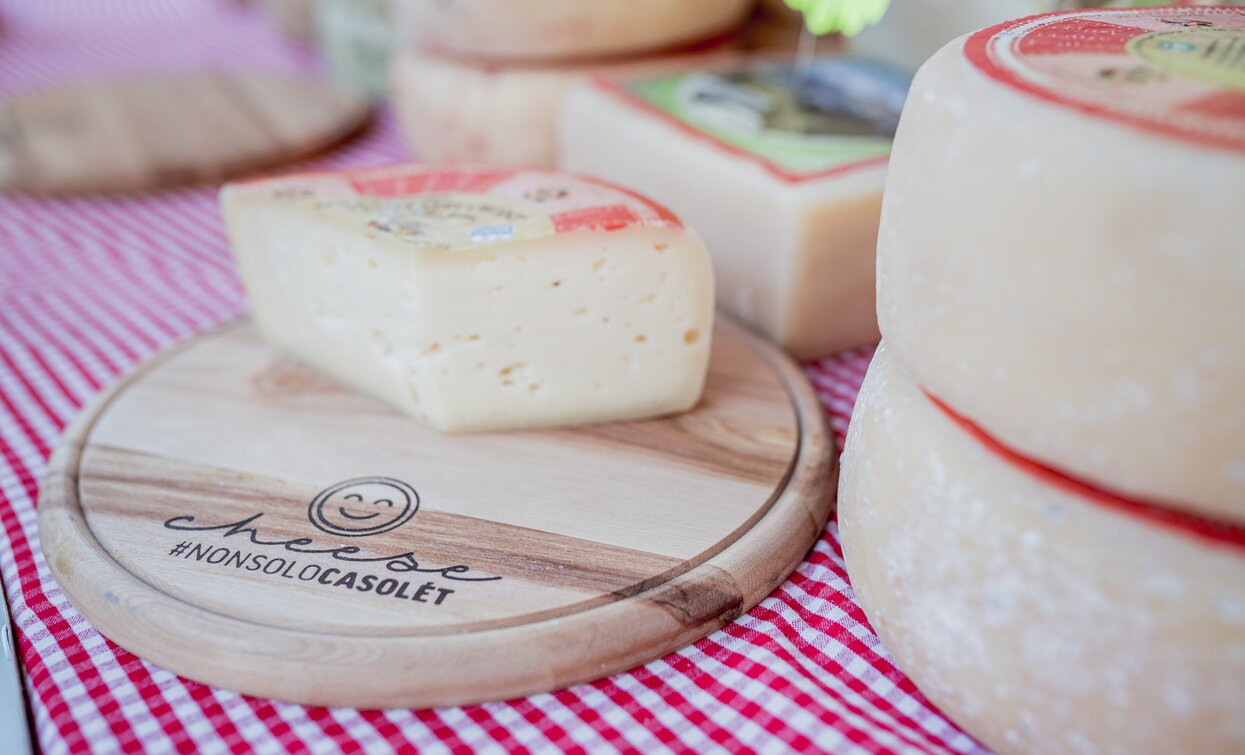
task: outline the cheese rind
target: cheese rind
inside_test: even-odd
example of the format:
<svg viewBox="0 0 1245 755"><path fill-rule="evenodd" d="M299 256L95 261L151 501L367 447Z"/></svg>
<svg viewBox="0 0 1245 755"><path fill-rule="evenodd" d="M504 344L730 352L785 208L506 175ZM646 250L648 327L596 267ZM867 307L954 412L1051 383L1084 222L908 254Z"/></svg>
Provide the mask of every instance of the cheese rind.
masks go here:
<svg viewBox="0 0 1245 755"><path fill-rule="evenodd" d="M687 410L697 402L705 380L713 317L712 272L701 240L662 207L603 183L547 171L462 167L403 166L346 174L307 174L229 185L222 191L222 205L255 320L266 338L320 370L443 431L474 431L575 424L656 416Z"/></svg>
<svg viewBox="0 0 1245 755"><path fill-rule="evenodd" d="M719 66L706 71L649 77L611 77L580 86L567 96L559 128L559 164L566 169L598 175L647 193L671 207L701 230L715 262L720 305L772 338L798 358L811 358L878 340L874 303L874 251L889 141L849 117L841 120L803 108L786 87L792 74L787 64L756 61ZM820 60L818 73L837 83L849 81L874 112L899 112L907 82L854 61Z"/></svg>
<svg viewBox="0 0 1245 755"><path fill-rule="evenodd" d="M1035 18L955 42L932 57L915 79L892 154L878 247L878 310L883 335L921 385L1019 452L1102 487L1236 521L1245 521L1245 257L1241 200L1245 191L1245 111L1230 107L1241 95L1209 81L1170 73L1129 84L1127 96L1098 76L1103 69L1153 71L1130 52L1132 40L1208 22L1245 44L1245 11L1190 8L1177 11L1100 11ZM1080 46L1088 44L1102 48L1091 57Z"/></svg>
<svg viewBox="0 0 1245 755"><path fill-rule="evenodd" d="M1212 545L1189 534L1112 510L1037 478L995 455L940 411L915 384L884 343L875 357L854 408L841 469L838 512L844 554L854 590L872 625L896 661L930 700L986 745L1003 753L1241 752L1245 744L1245 554L1239 547Z"/></svg>
<svg viewBox="0 0 1245 755"><path fill-rule="evenodd" d="M404 137L413 152L422 159L443 162L484 162L505 165L552 167L555 163L557 120L563 97L574 85L600 74L670 70L695 67L722 55L728 48L716 46L707 50L624 62L548 65L500 66L451 58L416 50L405 50L397 55L391 70L391 92Z"/></svg>
<svg viewBox="0 0 1245 755"><path fill-rule="evenodd" d="M540 62L583 60L628 54L647 53L683 45L731 30L744 19L752 4L751 0L543 0L537 3L458 0L443 3L436 0L397 0L394 7L397 27L411 46L481 61Z"/></svg>

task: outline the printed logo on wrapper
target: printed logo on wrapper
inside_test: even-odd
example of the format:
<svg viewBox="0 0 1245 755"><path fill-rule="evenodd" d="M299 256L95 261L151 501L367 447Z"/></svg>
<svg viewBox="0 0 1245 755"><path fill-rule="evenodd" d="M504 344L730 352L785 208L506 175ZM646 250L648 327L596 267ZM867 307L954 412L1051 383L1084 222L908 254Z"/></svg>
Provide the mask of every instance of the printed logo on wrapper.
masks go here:
<svg viewBox="0 0 1245 755"><path fill-rule="evenodd" d="M1217 7L1183 7L1179 8L1111 9L1050 14L1006 23L975 33L965 43L964 54L977 68L994 79L1047 100L1154 132L1206 145L1245 151L1245 9Z"/></svg>
<svg viewBox="0 0 1245 755"><path fill-rule="evenodd" d="M725 70L684 72L628 81L597 80L597 86L647 110L687 133L733 154L755 160L771 174L789 183L814 180L864 167L885 164L909 83L907 78L878 65L851 59L818 59L807 72L797 74L790 64L765 63Z"/></svg>
<svg viewBox="0 0 1245 755"><path fill-rule="evenodd" d="M415 164L343 173L309 173L264 180L256 184L271 186L272 195L280 201L303 204L351 223L359 223L365 230L420 247L447 250L466 249L506 241L526 241L582 229L612 231L638 226L682 227L680 220L666 208L632 192L593 178L536 169L508 169L456 166L450 169Z"/></svg>

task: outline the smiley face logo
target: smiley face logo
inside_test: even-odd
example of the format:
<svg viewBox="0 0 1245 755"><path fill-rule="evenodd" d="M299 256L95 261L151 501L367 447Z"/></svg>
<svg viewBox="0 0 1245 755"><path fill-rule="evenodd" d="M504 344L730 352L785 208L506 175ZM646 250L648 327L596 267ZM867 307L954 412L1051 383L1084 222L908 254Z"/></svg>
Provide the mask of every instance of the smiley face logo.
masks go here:
<svg viewBox="0 0 1245 755"><path fill-rule="evenodd" d="M419 504L418 493L409 485L396 479L384 477L363 477L343 481L321 491L310 504L308 514L311 523L323 532L344 537L358 537L374 535L392 530L407 522L417 511Z"/></svg>

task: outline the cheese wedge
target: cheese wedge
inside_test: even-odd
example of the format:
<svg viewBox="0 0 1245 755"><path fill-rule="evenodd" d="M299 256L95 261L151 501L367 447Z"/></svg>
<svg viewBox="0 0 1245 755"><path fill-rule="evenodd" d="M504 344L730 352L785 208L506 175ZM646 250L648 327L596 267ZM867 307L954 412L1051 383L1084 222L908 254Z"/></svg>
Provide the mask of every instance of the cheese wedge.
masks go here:
<svg viewBox="0 0 1245 755"><path fill-rule="evenodd" d="M932 57L916 78L895 140L878 242L878 312L885 339L926 388L1012 446L1054 467L1128 494L1245 522L1245 128L1245 72L1235 51L1245 50L1245 10L1241 9L1189 7L1082 11L1013 21L954 42Z"/></svg>
<svg viewBox="0 0 1245 755"><path fill-rule="evenodd" d="M764 60L737 62L707 70L650 76L598 78L568 94L559 127L559 165L568 170L590 173L641 191L668 205L702 231L713 256L721 306L775 340L798 358L810 358L878 341L874 292L875 244L890 141L906 91L907 79L860 61L819 58L809 74L816 89L836 101L838 109L824 111L806 106L789 87L794 75L791 64Z"/></svg>
<svg viewBox="0 0 1245 755"><path fill-rule="evenodd" d="M1245 539L1214 537L1108 505L1009 461L965 430L923 393L885 346L876 355L853 411L841 469L837 514L851 584L871 624L901 667L931 701L989 748L1002 753L1048 754L1223 753L1245 750Z"/></svg>
<svg viewBox="0 0 1245 755"><path fill-rule="evenodd" d="M446 432L564 425L657 416L687 410L698 401L705 379L713 321L713 282L709 258L698 236L662 206L598 180L541 170L515 170L487 167L406 165L354 172L294 175L226 185L220 198L238 264L257 326L271 342L328 375Z"/></svg>

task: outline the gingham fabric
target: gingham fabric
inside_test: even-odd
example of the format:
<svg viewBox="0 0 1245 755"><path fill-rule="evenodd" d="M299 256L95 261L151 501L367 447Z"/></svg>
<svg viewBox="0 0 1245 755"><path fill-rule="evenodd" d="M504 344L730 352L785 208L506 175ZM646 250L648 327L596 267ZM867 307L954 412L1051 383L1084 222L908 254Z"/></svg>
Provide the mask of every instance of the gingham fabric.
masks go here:
<svg viewBox="0 0 1245 755"><path fill-rule="evenodd" d="M172 344L244 313L247 308L229 253L212 187L125 196L58 199L0 196L0 572L17 631L39 745L44 752L244 752L539 751L982 752L982 748L934 710L890 660L852 596L833 522L796 573L776 592L723 631L642 668L601 681L527 699L461 708L371 711L303 707L207 687L145 662L103 638L67 601L48 571L36 528L35 498L50 453L66 424L89 398L131 367ZM281 39L253 10L229 1L13 0L0 3L0 95L113 72L211 67L316 72L315 55ZM807 366L840 442L870 354L861 350ZM384 112L375 127L359 140L317 161L316 167L358 167L410 159Z"/></svg>

